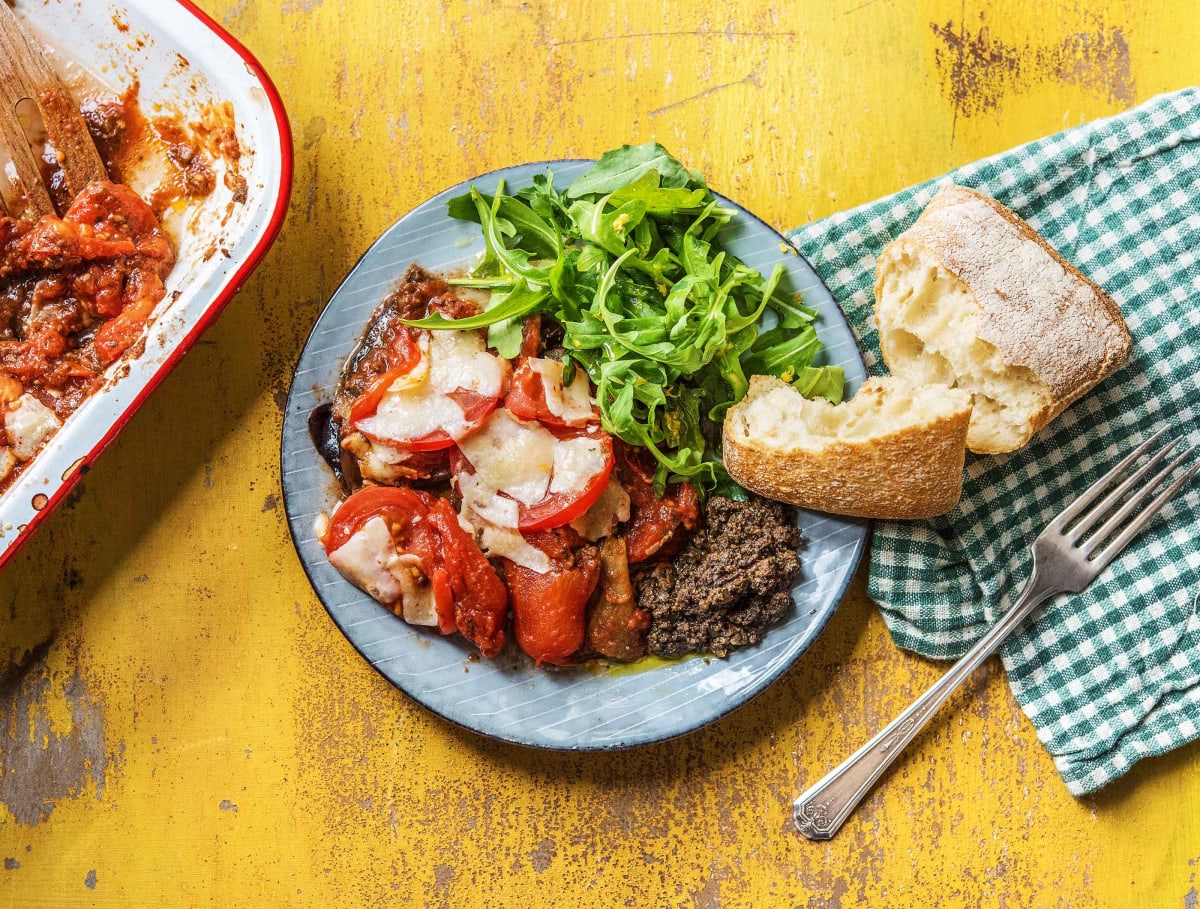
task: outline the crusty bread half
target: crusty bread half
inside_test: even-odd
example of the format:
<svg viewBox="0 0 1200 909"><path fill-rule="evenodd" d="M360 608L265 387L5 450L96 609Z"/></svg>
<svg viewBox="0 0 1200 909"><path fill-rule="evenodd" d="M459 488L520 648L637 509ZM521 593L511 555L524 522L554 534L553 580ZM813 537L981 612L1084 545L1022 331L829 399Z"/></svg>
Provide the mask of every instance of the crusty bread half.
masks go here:
<svg viewBox="0 0 1200 909"><path fill-rule="evenodd" d="M773 377L754 376L745 399L728 412L724 421L723 460L732 478L747 489L767 497L816 510L870 518L917 519L943 514L954 507L961 493L967 429L971 410L971 394L944 386L916 386L892 377L868 379L853 398L836 406L822 399L807 400L795 388Z"/></svg>
<svg viewBox="0 0 1200 909"><path fill-rule="evenodd" d="M965 389L975 397L967 443L972 452L993 454L1015 450L1028 442L1035 432L1127 361L1132 341L1117 305L1104 291L1064 259L1013 212L987 196L959 185L943 186L912 227L881 251L876 268L876 314L883 356L892 374L916 383L940 383Z"/></svg>

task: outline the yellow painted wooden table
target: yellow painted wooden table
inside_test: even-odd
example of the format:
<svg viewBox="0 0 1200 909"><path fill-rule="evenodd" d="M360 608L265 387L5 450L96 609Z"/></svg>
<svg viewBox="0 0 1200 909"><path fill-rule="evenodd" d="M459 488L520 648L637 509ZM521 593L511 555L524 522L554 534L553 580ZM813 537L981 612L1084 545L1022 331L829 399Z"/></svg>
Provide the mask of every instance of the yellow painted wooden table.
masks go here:
<svg viewBox="0 0 1200 909"><path fill-rule="evenodd" d="M499 745L447 726L390 689L337 632L310 590L288 540L279 494L278 433L290 369L322 304L374 236L421 199L480 171L536 158L594 154L619 142L657 139L781 229L860 203L957 165L1200 80L1195 0L1070 3L1005 0L744 0L734 3L357 0L205 0L204 5L259 56L282 90L295 129L297 177L290 216L269 259L53 518L0 577L5 685L0 695L0 903L6 906L804 906L1196 907L1200 882L1200 748L1145 762L1094 798L1070 798L996 666L946 712L832 844L807 843L791 831L791 799L936 677L940 668L895 650L858 580L818 643L778 683L744 709L683 740L621 754L558 755Z"/></svg>

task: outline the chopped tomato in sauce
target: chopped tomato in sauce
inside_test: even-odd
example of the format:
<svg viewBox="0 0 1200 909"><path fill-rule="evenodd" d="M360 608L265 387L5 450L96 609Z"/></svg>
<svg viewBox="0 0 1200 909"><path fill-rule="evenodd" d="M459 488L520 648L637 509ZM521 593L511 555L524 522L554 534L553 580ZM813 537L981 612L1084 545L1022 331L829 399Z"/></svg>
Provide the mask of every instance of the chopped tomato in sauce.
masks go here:
<svg viewBox="0 0 1200 909"><path fill-rule="evenodd" d="M630 497L631 513L626 533L629 563L640 563L652 558L672 555L682 543L686 533L697 528L700 522L699 496L691 483L668 484L661 498L656 495L653 486L654 468L649 453L617 440L615 449L619 479Z"/></svg>
<svg viewBox="0 0 1200 909"><path fill-rule="evenodd" d="M414 555L420 560L422 572L432 587L441 631L445 635L457 631L477 645L484 656L495 656L503 647L507 592L503 583L471 537L462 529L448 501L425 492L403 487L369 486L349 497L335 513L326 534L324 543L327 553L334 553L376 516L382 518L387 524L397 551Z"/></svg>
<svg viewBox="0 0 1200 909"><path fill-rule="evenodd" d="M25 382L69 394L82 384L90 392L98 385L101 372L139 338L155 306L165 295L164 280L174 262L174 250L147 204L129 188L116 183L89 183L61 218L46 215L35 222L0 217L0 370ZM71 405L54 406L61 417L80 402L72 399Z"/></svg>
<svg viewBox="0 0 1200 909"><path fill-rule="evenodd" d="M105 369L143 337L154 310L166 293L164 282L174 263L174 249L148 204L129 188L118 183L92 182L79 193L62 216L47 215L35 220L0 216L0 400L7 404L25 393L51 411L60 423L103 385ZM13 480L36 452L21 455L21 443L0 429L0 449L10 458L8 467L0 475L0 490ZM16 465L11 460L13 450L18 452Z"/></svg>
<svg viewBox="0 0 1200 909"><path fill-rule="evenodd" d="M550 558L550 571L540 573L503 559L513 614L514 634L520 647L539 664L571 665L584 642L586 606L599 581L601 565L598 549L581 541L568 527L526 534L526 539Z"/></svg>

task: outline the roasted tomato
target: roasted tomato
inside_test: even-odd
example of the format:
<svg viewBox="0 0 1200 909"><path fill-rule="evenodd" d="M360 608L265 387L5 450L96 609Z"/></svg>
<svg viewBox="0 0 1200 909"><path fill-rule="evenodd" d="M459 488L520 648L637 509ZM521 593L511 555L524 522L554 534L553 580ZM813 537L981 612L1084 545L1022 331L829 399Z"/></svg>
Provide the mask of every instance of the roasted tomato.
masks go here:
<svg viewBox="0 0 1200 909"><path fill-rule="evenodd" d="M428 451L446 448L477 429L496 407L507 388L510 369L508 362L487 351L480 333L451 331L414 331L400 326L387 348L387 370L373 380L350 407L350 425L371 439L410 451Z"/></svg>
<svg viewBox="0 0 1200 909"><path fill-rule="evenodd" d="M671 555L682 541L685 532L696 529L700 522L699 498L694 486L689 483L668 484L662 497L656 495L653 486L654 468L649 453L617 440L615 446L618 476L630 497L631 513L626 535L629 563L639 563L656 556L663 557Z"/></svg>
<svg viewBox="0 0 1200 909"><path fill-rule="evenodd" d="M586 606L600 578L600 559L597 547L581 543L580 538L569 529L560 528L549 531L525 534L529 543L546 553L552 563L549 571L542 574L504 559L505 575L513 611L514 633L521 648L539 664L569 665L584 643Z"/></svg>
<svg viewBox="0 0 1200 909"><path fill-rule="evenodd" d="M536 422L522 422L502 408L491 416L482 428L451 453L451 470L456 476L466 472L476 475L489 493L515 504L517 511L517 527L524 533L561 527L587 512L603 493L615 463L612 438L597 428L587 430L548 428ZM529 488L535 489L533 495L544 493L538 501L530 501Z"/></svg>
<svg viewBox="0 0 1200 909"><path fill-rule="evenodd" d="M545 358L525 357L515 371L505 402L505 407L522 420L535 420L549 426L562 427L582 427L600 419L592 403L589 381L582 370L577 370L570 386L563 386L563 363Z"/></svg>
<svg viewBox="0 0 1200 909"><path fill-rule="evenodd" d="M507 605L505 586L470 536L463 531L449 502L424 492L405 488L370 486L349 497L336 512L326 532L324 544L332 564L386 605L403 608L406 618L412 605L414 579L402 573L418 567L421 585L428 583L439 629L444 635L458 631L478 646L486 658L498 654L504 643L503 623ZM366 552L352 563L349 557L337 558L340 551L375 518L382 519L390 536L390 544L400 556L415 556L419 565L392 564L391 553ZM383 581L371 585L371 575Z"/></svg>

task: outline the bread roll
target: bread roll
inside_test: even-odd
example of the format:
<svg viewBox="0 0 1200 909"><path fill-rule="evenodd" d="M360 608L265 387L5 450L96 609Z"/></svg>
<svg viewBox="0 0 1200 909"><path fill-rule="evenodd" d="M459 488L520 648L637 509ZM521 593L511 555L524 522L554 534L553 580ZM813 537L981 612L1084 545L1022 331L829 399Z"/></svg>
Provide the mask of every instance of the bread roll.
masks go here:
<svg viewBox="0 0 1200 909"><path fill-rule="evenodd" d="M971 396L967 392L942 386L916 386L892 377L869 379L852 399L836 406L822 399L807 400L790 385L772 377L754 376L747 396L725 415L723 445L724 462L732 478L746 488L767 497L816 510L870 518L917 519L943 514L953 508L960 497Z"/></svg>
<svg viewBox="0 0 1200 909"><path fill-rule="evenodd" d="M876 314L883 356L892 374L916 383L940 383L965 389L974 396L967 446L976 453L1002 453L1025 445L1034 433L1125 362L1131 350L1131 338L1116 304L1105 292L1055 252L1025 222L999 203L971 189L947 184L936 195L913 226L884 249L876 263Z"/></svg>

